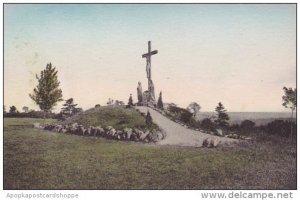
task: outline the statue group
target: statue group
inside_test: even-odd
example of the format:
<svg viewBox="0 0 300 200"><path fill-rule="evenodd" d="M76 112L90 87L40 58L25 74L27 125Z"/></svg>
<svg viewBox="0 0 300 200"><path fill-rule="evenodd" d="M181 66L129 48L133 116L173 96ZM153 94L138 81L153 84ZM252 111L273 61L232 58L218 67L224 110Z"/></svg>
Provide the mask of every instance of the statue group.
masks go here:
<svg viewBox="0 0 300 200"><path fill-rule="evenodd" d="M138 105L141 106L148 106L155 107L156 105L155 94L154 89L154 85L151 76L151 56L158 53L158 51L157 50L151 51L151 41L148 41L148 53L142 55L143 58L146 58L146 71L148 82L148 90L147 90L143 92L141 82L138 82L137 92L138 100Z"/></svg>

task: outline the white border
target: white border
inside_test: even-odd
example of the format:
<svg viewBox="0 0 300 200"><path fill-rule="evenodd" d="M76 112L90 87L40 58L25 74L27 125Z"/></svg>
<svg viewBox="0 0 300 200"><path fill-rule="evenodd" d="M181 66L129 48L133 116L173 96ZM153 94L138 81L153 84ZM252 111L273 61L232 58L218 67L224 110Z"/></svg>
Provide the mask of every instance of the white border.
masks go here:
<svg viewBox="0 0 300 200"><path fill-rule="evenodd" d="M58 193L74 193L79 194L79 199L104 199L113 199L148 200L158 199L173 200L181 199L196 200L201 200L201 193L208 192L217 192L219 193L224 192L228 194L233 191L227 190L158 190L152 190L148 191L142 190L72 190L54 190L56 191L48 190L17 190L19 191L11 190L7 190L3 191L3 144L3 132L0 139L0 154L2 159L0 159L0 195L1 199L10 199L6 197L8 193L18 194L22 193L26 194L51 193L55 192ZM267 0L262 1L258 0L250 0L252 1L238 0L229 1L219 0L210 1L208 0L204 1L198 0L181 1L175 0L167 0L162 1L158 0L147 1L139 0L132 0L128 1L124 0L116 0L102 1L88 0L84 1L76 0L53 0L47 1L29 0L31 1L23 0L1 0L2 5L1 6L1 41L3 37L3 3L298 3L299 0L295 1L271 0L273 1ZM298 191L270 190L245 190L241 192L270 192L274 193L281 192L292 192L294 199L300 199L300 195ZM0 89L1 96L0 101L3 106L3 87L2 83L3 79L1 79L1 84ZM0 56L1 54L2 68L3 66L3 48L1 48ZM3 78L3 67L0 71L1 78ZM297 174L298 186L299 184L299 172ZM299 153L297 161L299 170ZM0 120L1 127L3 127L2 120ZM297 21L299 21L299 13L297 16ZM299 145L297 147L297 152L299 152ZM297 60L299 60L299 56L297 53ZM299 77L299 70L297 73L297 77ZM3 112L1 110L1 119ZM299 31L297 36L299 39ZM299 137L297 143L299 144ZM2 105L0 109L3 109ZM239 192L236 189L235 192Z"/></svg>

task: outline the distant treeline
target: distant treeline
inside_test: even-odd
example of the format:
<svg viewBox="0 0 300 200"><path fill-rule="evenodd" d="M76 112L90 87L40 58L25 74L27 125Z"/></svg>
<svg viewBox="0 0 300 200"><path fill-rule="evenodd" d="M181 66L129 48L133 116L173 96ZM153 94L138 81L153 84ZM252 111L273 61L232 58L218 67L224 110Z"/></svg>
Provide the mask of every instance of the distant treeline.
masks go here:
<svg viewBox="0 0 300 200"><path fill-rule="evenodd" d="M45 115L45 119L46 118L61 119L61 113L57 113L49 112L45 113L42 111L30 111L28 112L4 112L3 115L5 117L22 118L44 118Z"/></svg>
<svg viewBox="0 0 300 200"><path fill-rule="evenodd" d="M267 124L275 120L290 120L291 116L291 113L287 112L227 112L230 118L229 123L229 124L233 125L236 124L240 124L245 120L250 120L254 122L255 122L256 126L266 125ZM201 121L206 118L211 118L216 114L213 112L199 112L196 118L197 121ZM295 119L296 118L292 119L295 120Z"/></svg>

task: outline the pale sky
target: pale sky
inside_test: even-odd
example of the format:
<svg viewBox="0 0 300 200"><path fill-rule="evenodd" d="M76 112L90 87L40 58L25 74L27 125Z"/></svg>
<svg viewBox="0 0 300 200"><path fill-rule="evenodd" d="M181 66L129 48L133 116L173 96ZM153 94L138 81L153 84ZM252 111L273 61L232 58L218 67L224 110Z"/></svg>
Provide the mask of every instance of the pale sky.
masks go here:
<svg viewBox="0 0 300 200"><path fill-rule="evenodd" d="M282 107L283 86L296 87L296 4L231 4L163 5L135 5L131 4L123 5L86 4L74 5L48 5L44 4L34 5L19 5L5 4L4 9L4 105L8 106L15 105L20 110L24 105L34 109L38 108L28 95L38 83L35 77L50 62L57 68L64 99L73 98L84 110L98 104L105 105L109 98L121 100L127 103L131 92L136 103L136 89L138 81L142 82L143 89L147 90L146 62L141 55L147 51L147 41L152 40L152 49L159 52L152 57L152 78L155 86L156 98L161 90L164 102L173 102L183 107L194 101L200 104L203 111L213 111L218 102L222 102L228 111L290 111ZM54 110L59 111L61 103Z"/></svg>

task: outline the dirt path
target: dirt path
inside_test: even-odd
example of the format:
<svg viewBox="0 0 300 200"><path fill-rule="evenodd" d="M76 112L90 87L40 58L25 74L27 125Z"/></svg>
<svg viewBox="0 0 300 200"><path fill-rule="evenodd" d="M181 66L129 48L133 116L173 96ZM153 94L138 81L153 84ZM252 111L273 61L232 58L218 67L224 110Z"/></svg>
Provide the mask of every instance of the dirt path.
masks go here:
<svg viewBox="0 0 300 200"><path fill-rule="evenodd" d="M203 143L203 141L207 138L217 138L221 141L220 144L222 145L237 142L237 140L228 138L215 136L186 128L172 121L158 112L148 107L140 106L142 107L135 107L138 109L142 112L145 113L149 110L150 113L154 122L155 123L166 132L166 136L167 135L165 139L157 143L157 144L162 145L171 145L184 146L201 147Z"/></svg>

